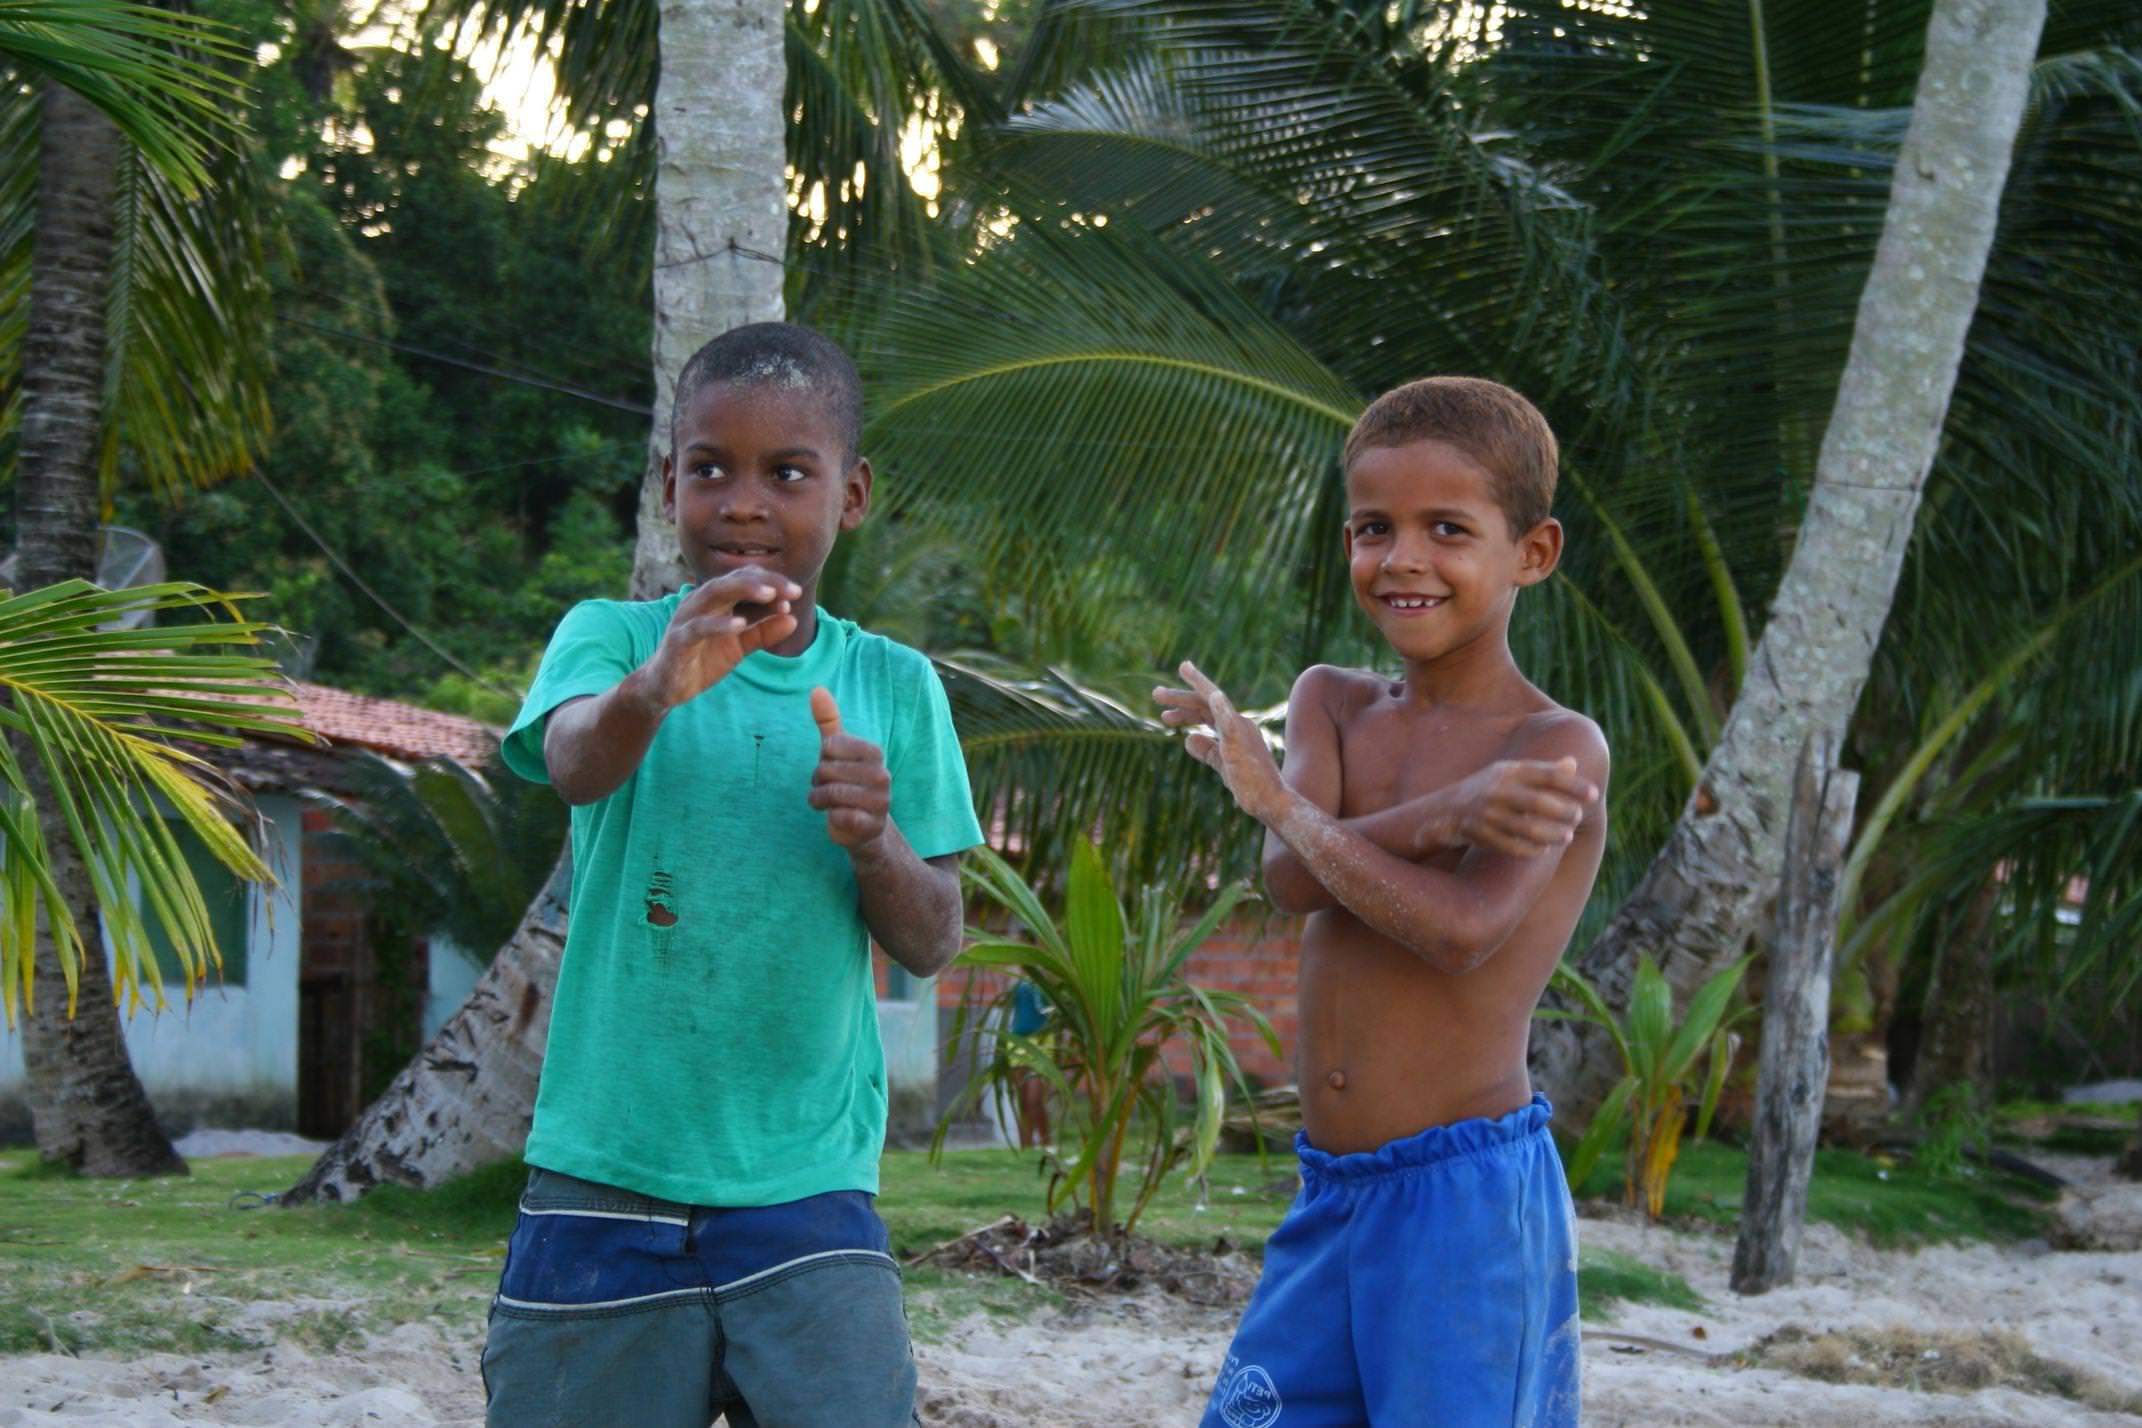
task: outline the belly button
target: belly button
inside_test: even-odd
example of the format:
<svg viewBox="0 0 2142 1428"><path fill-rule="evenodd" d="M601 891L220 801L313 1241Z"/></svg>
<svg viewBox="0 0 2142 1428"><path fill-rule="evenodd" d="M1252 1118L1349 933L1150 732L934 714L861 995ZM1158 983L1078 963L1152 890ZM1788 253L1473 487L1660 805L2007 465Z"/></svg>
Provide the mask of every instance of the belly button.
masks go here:
<svg viewBox="0 0 2142 1428"><path fill-rule="evenodd" d="M1343 1090L1346 1084L1346 1076L1342 1070L1332 1070L1327 1077L1327 1083L1333 1090Z"/></svg>

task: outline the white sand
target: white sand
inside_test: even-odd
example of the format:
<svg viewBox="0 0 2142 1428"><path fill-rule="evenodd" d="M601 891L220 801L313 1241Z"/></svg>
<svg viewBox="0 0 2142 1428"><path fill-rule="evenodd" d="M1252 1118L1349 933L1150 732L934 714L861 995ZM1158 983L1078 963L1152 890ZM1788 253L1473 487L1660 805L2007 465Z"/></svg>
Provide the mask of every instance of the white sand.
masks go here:
<svg viewBox="0 0 2142 1428"><path fill-rule="evenodd" d="M1586 1422L1598 1428L1760 1424L1789 1428L1933 1427L2108 1428L2142 1418L2087 1410L2065 1399L1995 1389L1967 1395L1827 1384L1773 1369L1741 1370L1650 1346L1634 1354L1596 1330L1611 1328L1716 1355L1743 1348L1789 1323L1809 1329L2015 1330L2042 1356L2088 1370L2126 1391L2142 1394L2142 1255L1978 1246L1897 1253L1871 1250L1824 1226L1810 1229L1797 1285L1745 1301L1726 1288L1730 1241L1640 1226L1585 1221L1586 1244L1619 1250L1683 1275L1708 1304L1700 1313L1624 1304L1611 1326L1589 1326L1585 1357ZM478 1330L411 1323L331 1355L284 1344L244 1354L140 1356L123 1361L43 1355L0 1361L0 1428L150 1428L203 1423L289 1428L472 1428L481 1421ZM1226 1342L1231 1317L1146 1296L1103 1309L1074 1309L1015 1327L975 1318L921 1349L923 1420L934 1428L1164 1428L1194 1425Z"/></svg>

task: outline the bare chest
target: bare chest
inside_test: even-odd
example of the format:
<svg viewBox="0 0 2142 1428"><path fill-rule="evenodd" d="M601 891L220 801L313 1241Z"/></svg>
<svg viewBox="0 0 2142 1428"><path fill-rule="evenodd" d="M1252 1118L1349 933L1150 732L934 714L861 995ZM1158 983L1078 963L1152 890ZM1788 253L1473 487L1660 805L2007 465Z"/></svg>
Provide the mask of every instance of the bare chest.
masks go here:
<svg viewBox="0 0 2142 1428"><path fill-rule="evenodd" d="M1468 717L1441 711L1410 709L1390 699L1356 712L1340 722L1341 817L1357 817L1374 813L1453 784L1502 757L1519 719Z"/></svg>

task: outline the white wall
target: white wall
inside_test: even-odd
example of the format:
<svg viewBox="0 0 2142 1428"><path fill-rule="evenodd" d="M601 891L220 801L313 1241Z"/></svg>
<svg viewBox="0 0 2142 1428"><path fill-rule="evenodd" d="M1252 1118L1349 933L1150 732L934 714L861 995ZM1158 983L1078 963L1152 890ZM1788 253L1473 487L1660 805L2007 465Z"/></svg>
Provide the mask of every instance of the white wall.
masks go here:
<svg viewBox="0 0 2142 1428"><path fill-rule="evenodd" d="M250 889L250 932L245 985L225 987L210 979L187 1006L179 988L166 988L173 1000L161 1015L145 1008L125 1022L130 1057L168 1133L176 1136L203 1124L288 1130L296 1123L302 809L295 798L267 794L257 801L268 827L266 856L280 883L273 889ZM21 1107L23 1069L21 1032L0 1027L0 1125L28 1124Z"/></svg>

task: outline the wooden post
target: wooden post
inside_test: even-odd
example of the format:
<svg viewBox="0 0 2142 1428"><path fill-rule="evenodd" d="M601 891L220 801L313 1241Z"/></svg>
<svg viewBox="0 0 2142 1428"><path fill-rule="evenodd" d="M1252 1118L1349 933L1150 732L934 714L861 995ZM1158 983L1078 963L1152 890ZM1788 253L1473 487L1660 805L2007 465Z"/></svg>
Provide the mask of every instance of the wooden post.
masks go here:
<svg viewBox="0 0 2142 1428"><path fill-rule="evenodd" d="M1827 1031L1840 873L1853 821L1859 775L1835 767L1836 745L1828 735L1817 733L1803 746L1797 769L1764 1003L1753 1132L1743 1208L1730 1283L1737 1293L1758 1294L1791 1280L1805 1221L1806 1199L1828 1076Z"/></svg>

